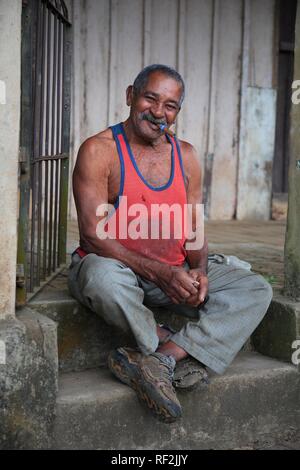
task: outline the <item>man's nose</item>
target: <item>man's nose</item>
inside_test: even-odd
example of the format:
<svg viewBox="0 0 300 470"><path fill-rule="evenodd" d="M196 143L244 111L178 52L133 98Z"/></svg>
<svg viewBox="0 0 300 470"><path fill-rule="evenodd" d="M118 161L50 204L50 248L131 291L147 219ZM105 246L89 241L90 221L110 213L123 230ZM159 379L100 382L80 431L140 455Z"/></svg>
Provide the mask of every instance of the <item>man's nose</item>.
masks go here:
<svg viewBox="0 0 300 470"><path fill-rule="evenodd" d="M164 107L162 103L156 103L151 106L151 112L155 118L159 119L164 117Z"/></svg>

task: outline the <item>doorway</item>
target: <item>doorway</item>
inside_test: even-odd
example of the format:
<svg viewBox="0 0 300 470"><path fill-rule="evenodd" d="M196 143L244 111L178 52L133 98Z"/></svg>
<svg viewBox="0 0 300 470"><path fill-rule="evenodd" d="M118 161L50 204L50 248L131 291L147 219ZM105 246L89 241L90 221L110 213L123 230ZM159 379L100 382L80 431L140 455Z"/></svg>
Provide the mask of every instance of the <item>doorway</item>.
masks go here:
<svg viewBox="0 0 300 470"><path fill-rule="evenodd" d="M286 1L282 0L278 0L278 6L277 10L278 18L278 64L277 87L277 109L276 126L275 149L273 167L273 177L272 184L273 198L285 199L287 195L288 189L289 150L288 145L290 122L290 116L293 74L294 52L297 0L292 0Z"/></svg>

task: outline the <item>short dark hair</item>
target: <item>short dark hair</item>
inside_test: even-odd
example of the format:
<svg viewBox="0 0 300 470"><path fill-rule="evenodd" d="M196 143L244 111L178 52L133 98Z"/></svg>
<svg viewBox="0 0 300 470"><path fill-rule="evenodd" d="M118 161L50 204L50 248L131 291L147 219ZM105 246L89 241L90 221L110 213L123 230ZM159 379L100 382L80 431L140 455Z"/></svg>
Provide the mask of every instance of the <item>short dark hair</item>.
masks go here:
<svg viewBox="0 0 300 470"><path fill-rule="evenodd" d="M182 90L180 101L180 107L184 99L185 93L185 84L183 79L181 75L173 68L166 65L160 64L153 64L145 67L137 76L134 81L133 86L133 90L136 95L140 94L145 87L148 81L150 75L155 72L160 72L165 75L172 78L179 83L180 83Z"/></svg>

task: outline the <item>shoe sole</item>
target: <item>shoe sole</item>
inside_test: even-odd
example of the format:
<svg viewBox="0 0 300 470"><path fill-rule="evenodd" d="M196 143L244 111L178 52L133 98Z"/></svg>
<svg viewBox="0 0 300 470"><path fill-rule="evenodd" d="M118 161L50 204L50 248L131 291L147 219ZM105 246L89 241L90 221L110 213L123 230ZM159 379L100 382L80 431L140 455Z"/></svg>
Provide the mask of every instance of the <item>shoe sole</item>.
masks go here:
<svg viewBox="0 0 300 470"><path fill-rule="evenodd" d="M134 381L137 374L137 366L135 373L129 373L127 361L124 360L124 355L120 354L118 350L111 352L108 358L108 366L111 372L121 381L125 384L129 386L133 386ZM133 368L135 366L132 364Z"/></svg>
<svg viewBox="0 0 300 470"><path fill-rule="evenodd" d="M121 381L135 390L140 401L149 408L152 413L160 420L166 423L170 423L174 422L181 417L181 410L178 410L176 416L172 416L167 409L162 406L159 406L157 402L150 397L146 385L141 378L138 367L134 363L130 363L132 370L128 367L128 358L126 354L124 355L115 350L109 355L108 364L110 371ZM152 389L152 392L156 393L154 387L149 384Z"/></svg>
<svg viewBox="0 0 300 470"><path fill-rule="evenodd" d="M174 376L173 384L175 388L186 391L190 391L203 389L207 387L210 383L208 375L205 366L199 365L194 360L188 359L189 360L184 360L177 365Z"/></svg>
<svg viewBox="0 0 300 470"><path fill-rule="evenodd" d="M121 360L123 363L123 357L120 353L117 361L114 357L109 357L109 367L112 373L121 381L125 384L134 388L133 384L131 382L132 379L134 383L135 378L134 375L131 378L125 370L127 365L125 362L123 368L120 364ZM194 391L198 389L205 388L210 384L208 377L202 377L193 384L191 385L185 385L185 381L180 382L177 380L173 380L173 385L176 389L181 390L188 391ZM116 353L117 351L113 351Z"/></svg>

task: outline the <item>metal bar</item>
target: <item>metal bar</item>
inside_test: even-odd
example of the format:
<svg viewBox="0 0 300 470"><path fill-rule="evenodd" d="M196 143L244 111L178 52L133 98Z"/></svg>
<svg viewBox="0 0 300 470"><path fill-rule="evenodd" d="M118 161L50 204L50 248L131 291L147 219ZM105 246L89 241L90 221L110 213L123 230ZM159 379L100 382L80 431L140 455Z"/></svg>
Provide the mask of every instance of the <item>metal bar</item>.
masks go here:
<svg viewBox="0 0 300 470"><path fill-rule="evenodd" d="M53 270L57 269L56 268L57 254L57 238L58 218L58 187L59 167L59 161L56 160L55 165L56 169L55 174L55 195L54 216L54 236L53 257Z"/></svg>
<svg viewBox="0 0 300 470"><path fill-rule="evenodd" d="M47 11L48 15L47 30L47 89L46 112L46 127L45 150L45 155L49 155L49 144L50 118L49 120L50 114L50 94L51 92L50 87L51 83L50 79L51 51L51 16L50 11Z"/></svg>
<svg viewBox="0 0 300 470"><path fill-rule="evenodd" d="M52 80L52 118L51 125L52 129L51 134L51 143L52 155L57 153L55 134L56 134L56 114L57 108L56 110L57 101L56 103L57 83L57 21L55 17L53 17L54 26L53 27L53 57Z"/></svg>
<svg viewBox="0 0 300 470"><path fill-rule="evenodd" d="M62 154L57 154L45 156L41 156L35 159L32 163L33 164L38 162L39 161L45 161L54 160L52 161L59 160L67 159L69 158L69 154L67 153L60 153Z"/></svg>
<svg viewBox="0 0 300 470"><path fill-rule="evenodd" d="M56 80L57 76L57 22L55 17L53 15L53 38L52 45L53 43L52 54L52 87L51 100L52 104L51 109L51 150L53 154L57 153L55 137L56 131L55 127L56 121L56 96L57 84ZM54 199L54 193L55 161L52 160L50 164L51 171L50 172L50 196L49 233L49 247L48 270L48 275L50 275L53 264L52 260L55 244L55 223L53 217L55 211L53 206L55 202Z"/></svg>
<svg viewBox="0 0 300 470"><path fill-rule="evenodd" d="M59 224L60 206L61 199L60 196L60 190L61 174L62 164L62 160L57 160L58 171L57 180L59 182L58 187L58 203L57 205L58 211L57 215L58 219L57 241L57 249L56 262L58 267L60 266L59 247L60 228Z"/></svg>
<svg viewBox="0 0 300 470"><path fill-rule="evenodd" d="M55 153L59 153L59 121L58 117L59 113L59 77L60 69L59 64L60 60L60 49L59 36L60 24L59 19L55 18L55 57L56 78L55 87L55 94L54 98L55 104L55 113L56 117L55 122L55 139L54 143ZM56 268L56 261L57 257L56 253L57 243L57 230L58 222L57 218L58 210L57 206L58 204L58 161L56 160L54 165L55 167L55 184L54 207L54 222L53 245L53 252L52 269L55 270ZM53 137L54 139L54 132Z"/></svg>
<svg viewBox="0 0 300 470"><path fill-rule="evenodd" d="M45 281L47 274L47 260L48 238L48 197L49 187L48 166L48 162L46 156L49 150L49 118L50 96L50 59L51 43L50 12L45 6L45 58L44 69L45 81L46 101L44 97L45 126L43 126L43 133L45 128L45 134L43 137L44 153L45 157L40 157L36 158L36 161L43 160L45 161L44 167L45 171L44 197L44 213L43 236L43 263L42 276Z"/></svg>
<svg viewBox="0 0 300 470"><path fill-rule="evenodd" d="M42 22L41 5L39 2L37 5L37 17L38 29L36 45L36 53L35 76L35 93L34 97L35 101L34 112L34 126L35 134L33 152L33 161L40 153L40 140L41 118L41 102L42 68L42 50L41 46L42 30ZM38 181L36 178L34 182L36 186L38 190Z"/></svg>
<svg viewBox="0 0 300 470"><path fill-rule="evenodd" d="M34 250L35 240L35 215L36 193L36 189L35 185L36 177L36 165L33 165L32 168L31 177L32 183L31 185L32 189L31 193L32 197L31 202L32 206L31 215L31 240L30 263L30 278L29 291L32 292L34 287L34 268L35 270L34 262L35 248Z"/></svg>
<svg viewBox="0 0 300 470"><path fill-rule="evenodd" d="M38 178L38 187L37 210L37 253L36 276L36 284L39 285L40 283L40 269L41 249L41 240L42 236L41 234L42 222L41 217L42 219L42 209L41 205L42 195L42 162L38 162L38 170L37 174Z"/></svg>
<svg viewBox="0 0 300 470"><path fill-rule="evenodd" d="M62 33L63 25L60 21L59 24L59 36L58 40L59 46L58 69L58 114L57 112L58 120L57 124L58 134L58 146L57 153L61 154L62 151L61 146L62 129L61 128L62 124L62 120L61 116L62 112L62 96L63 98L62 89L62 56L63 52Z"/></svg>
<svg viewBox="0 0 300 470"><path fill-rule="evenodd" d="M56 67L55 60L55 27L54 16L49 14L52 19L51 24L53 21L53 36L51 35L51 46L52 61L51 59L52 68L49 72L49 76L51 75L52 79L51 100L51 143L50 145L51 149L51 153L55 153L54 144L54 127L55 111L54 106L55 84ZM48 255L48 275L52 274L51 273L52 254L53 242L53 183L54 179L53 168L53 160L51 160L50 165L50 186L49 209L49 226L48 228L49 232ZM52 31L52 25L51 27L51 33Z"/></svg>
<svg viewBox="0 0 300 470"><path fill-rule="evenodd" d="M37 135L39 137L41 105L41 75L42 51L40 46L42 34L42 24L41 5L37 4L37 27L36 50L35 79L34 89L35 87L34 101L34 128ZM36 235L36 212L38 212L37 196L38 198L40 192L38 174L35 164L33 165L32 178L32 191L31 232L31 243L30 266L30 291L32 291L34 287L36 277L36 282L38 282L38 275L36 268L35 255L39 253L35 253ZM36 155L39 155L39 138L34 140L33 153L33 161ZM39 234L37 233L37 239ZM37 240L37 246L38 244L38 238Z"/></svg>
<svg viewBox="0 0 300 470"><path fill-rule="evenodd" d="M69 18L65 16L48 0L41 0L45 3L46 3L48 9L58 17L59 17L61 21L67 25L71 26L71 24L68 19Z"/></svg>
<svg viewBox="0 0 300 470"><path fill-rule="evenodd" d="M42 6L42 17L43 15L42 24L42 59L41 82L41 123L40 128L39 155L44 155L44 124L45 118L44 114L45 108L45 85L47 82L47 75L45 70L46 66L46 21L47 10L44 3Z"/></svg>
<svg viewBox="0 0 300 470"><path fill-rule="evenodd" d="M59 265L66 262L66 254L67 232L67 222L68 200L68 188L69 166L69 159L61 160L60 183L60 196L59 219L59 255L58 253L59 261Z"/></svg>
<svg viewBox="0 0 300 470"><path fill-rule="evenodd" d="M65 153L63 154L51 155L45 156L41 156L35 159L32 163L34 164L40 161L57 160L59 160L69 158L69 154L65 154Z"/></svg>
<svg viewBox="0 0 300 470"><path fill-rule="evenodd" d="M62 122L63 126L62 143L62 153L69 153L70 129L70 114L71 92L71 54L72 50L71 45L71 28L65 25L63 31L63 43L64 47L63 62L63 111ZM61 162L60 185L60 196L59 219L59 263L66 263L67 223L68 201L68 189L69 167L69 159L63 159Z"/></svg>
<svg viewBox="0 0 300 470"><path fill-rule="evenodd" d="M44 200L44 240L43 245L44 249L43 254L43 279L46 279L47 261L47 249L48 227L48 176L48 160L46 160L45 163L45 179Z"/></svg>
<svg viewBox="0 0 300 470"><path fill-rule="evenodd" d="M59 43L60 47L59 52L59 67L58 80L59 98L58 121L58 152L63 155L66 155L67 159L69 157L68 154L62 154L62 123L63 101L63 57L64 51L63 34L64 24L60 22L59 27ZM59 226L60 204L60 185L59 183L58 192L58 215L57 213L58 219L58 230L57 235L58 239L57 241L58 245L56 262L59 267L60 263L59 252L60 228ZM61 172L62 163L59 159L57 163L58 165L58 174L57 176L60 184Z"/></svg>
<svg viewBox="0 0 300 470"><path fill-rule="evenodd" d="M53 234L53 175L53 160L51 160L50 163L50 187L49 208L49 241L48 248L48 275L52 274L51 273L51 264L52 254Z"/></svg>
<svg viewBox="0 0 300 470"><path fill-rule="evenodd" d="M45 46L45 36L46 32L45 30L46 20L45 13L46 7L42 2L40 5L41 21L41 29L42 27L41 35L42 39L39 45L41 52L41 66L40 73L41 77L40 82L40 110L39 123L40 127L39 132L39 151L38 155L43 154L44 121L44 112L45 78L45 61L46 57ZM42 224L42 196L43 174L43 163L39 160L38 167L38 188L37 215L38 219L37 248L37 285L40 285L41 265Z"/></svg>

